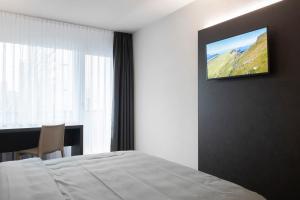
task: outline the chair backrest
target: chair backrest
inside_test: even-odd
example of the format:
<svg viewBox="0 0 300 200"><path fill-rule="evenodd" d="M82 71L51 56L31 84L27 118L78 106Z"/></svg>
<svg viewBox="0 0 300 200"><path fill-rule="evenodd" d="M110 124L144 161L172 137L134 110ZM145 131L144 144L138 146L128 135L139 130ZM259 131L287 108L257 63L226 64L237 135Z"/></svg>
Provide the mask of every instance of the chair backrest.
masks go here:
<svg viewBox="0 0 300 200"><path fill-rule="evenodd" d="M65 128L65 124L59 124L61 125L46 126L42 126L40 134L38 150L38 153L40 157L44 154L54 152L60 150L62 151L64 147L64 138Z"/></svg>

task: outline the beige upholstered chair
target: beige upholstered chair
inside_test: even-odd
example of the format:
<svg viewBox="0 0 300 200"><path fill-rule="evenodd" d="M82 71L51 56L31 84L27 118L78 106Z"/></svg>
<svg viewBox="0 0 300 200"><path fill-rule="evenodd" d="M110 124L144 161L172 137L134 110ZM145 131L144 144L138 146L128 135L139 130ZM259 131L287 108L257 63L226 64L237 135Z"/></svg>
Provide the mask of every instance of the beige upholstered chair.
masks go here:
<svg viewBox="0 0 300 200"><path fill-rule="evenodd" d="M56 151L60 151L63 158L64 156L64 138L65 126L66 125L62 124L61 125L47 126L42 126L40 134L39 142L38 147L30 149L20 151L16 152L16 159L19 160L21 154L28 154L42 158L42 155L49 153L55 152Z"/></svg>

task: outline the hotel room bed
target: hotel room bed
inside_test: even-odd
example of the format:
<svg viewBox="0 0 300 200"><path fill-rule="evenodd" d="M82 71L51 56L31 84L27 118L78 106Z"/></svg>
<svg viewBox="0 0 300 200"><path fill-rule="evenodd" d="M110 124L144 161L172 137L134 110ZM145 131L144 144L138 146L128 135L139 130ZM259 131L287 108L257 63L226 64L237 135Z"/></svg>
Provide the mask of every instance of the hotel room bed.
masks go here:
<svg viewBox="0 0 300 200"><path fill-rule="evenodd" d="M5 162L0 164L0 199L4 200L112 200L215 200L264 200L263 197L242 187L232 183L204 173L158 158L134 151L127 151L84 156L79 156L45 161L35 158L17 161Z"/></svg>

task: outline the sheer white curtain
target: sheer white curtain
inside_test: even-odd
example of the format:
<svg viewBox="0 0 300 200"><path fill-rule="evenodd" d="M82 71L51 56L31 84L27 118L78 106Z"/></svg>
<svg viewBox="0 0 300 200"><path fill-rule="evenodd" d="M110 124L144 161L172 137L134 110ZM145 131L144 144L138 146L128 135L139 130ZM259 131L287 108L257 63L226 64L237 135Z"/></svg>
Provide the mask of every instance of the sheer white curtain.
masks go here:
<svg viewBox="0 0 300 200"><path fill-rule="evenodd" d="M113 72L112 60L113 44L113 32L105 30L71 24L26 16L0 11L0 128L39 126L45 124L55 124L60 123L84 125L84 154L106 152L110 150L112 94Z"/></svg>

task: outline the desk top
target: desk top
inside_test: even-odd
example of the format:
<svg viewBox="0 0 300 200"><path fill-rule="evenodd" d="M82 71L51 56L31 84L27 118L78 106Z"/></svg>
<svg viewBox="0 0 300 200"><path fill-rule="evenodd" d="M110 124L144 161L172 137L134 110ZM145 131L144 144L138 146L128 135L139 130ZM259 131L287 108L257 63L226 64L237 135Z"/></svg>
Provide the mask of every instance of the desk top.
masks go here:
<svg viewBox="0 0 300 200"><path fill-rule="evenodd" d="M12 152L36 147L38 145L41 126L35 127L15 127L7 128L9 127L0 128L0 153L7 152ZM83 125L66 125L65 129L64 146L72 146L72 155L82 155L83 151Z"/></svg>
<svg viewBox="0 0 300 200"><path fill-rule="evenodd" d="M0 133L18 132L20 132L35 131L39 131L41 129L41 125L35 125L37 126L25 127L27 126L20 127L22 126L16 127L0 127ZM66 124L65 129L69 130L70 129L76 129L81 128L84 126L82 125L76 124L76 125L74 124L72 125L67 125Z"/></svg>

